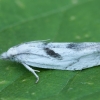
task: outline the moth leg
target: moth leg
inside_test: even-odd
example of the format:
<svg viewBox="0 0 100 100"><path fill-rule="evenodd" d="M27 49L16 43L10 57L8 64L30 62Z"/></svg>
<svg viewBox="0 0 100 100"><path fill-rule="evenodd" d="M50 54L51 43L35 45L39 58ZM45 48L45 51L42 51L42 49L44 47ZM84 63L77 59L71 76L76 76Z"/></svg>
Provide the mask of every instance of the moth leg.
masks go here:
<svg viewBox="0 0 100 100"><path fill-rule="evenodd" d="M31 67L24 63L22 63L25 67L27 69L34 74L37 80L36 79L36 84L39 80L39 76L34 72L37 71L35 72L40 72L40 71L32 69Z"/></svg>

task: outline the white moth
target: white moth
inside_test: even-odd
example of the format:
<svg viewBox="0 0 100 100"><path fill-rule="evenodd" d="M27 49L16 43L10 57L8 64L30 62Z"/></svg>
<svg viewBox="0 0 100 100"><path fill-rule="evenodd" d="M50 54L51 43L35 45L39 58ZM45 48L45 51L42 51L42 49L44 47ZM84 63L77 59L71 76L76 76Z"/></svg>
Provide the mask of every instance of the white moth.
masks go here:
<svg viewBox="0 0 100 100"><path fill-rule="evenodd" d="M29 42L21 44L17 46L15 46L11 48L6 52L0 55L0 59L9 59L9 60L18 62L22 64L30 71L34 74L37 79L36 83L37 82L39 81L39 76L34 72L40 72L37 70L35 70L30 67L31 66L42 68L51 69L68 70L80 70L91 67L95 66L100 65L100 43L89 42L77 43L55 43L57 42L53 43L51 42L49 43L45 41L31 41L33 42Z"/></svg>

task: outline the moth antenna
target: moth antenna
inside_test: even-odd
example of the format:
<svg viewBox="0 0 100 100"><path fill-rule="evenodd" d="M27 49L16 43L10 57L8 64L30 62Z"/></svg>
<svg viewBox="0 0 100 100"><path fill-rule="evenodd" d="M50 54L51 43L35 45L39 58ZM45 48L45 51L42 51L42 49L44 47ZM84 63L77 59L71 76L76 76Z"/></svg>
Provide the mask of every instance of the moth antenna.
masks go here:
<svg viewBox="0 0 100 100"><path fill-rule="evenodd" d="M38 40L33 42L46 42L51 40L52 39L47 39L45 40Z"/></svg>

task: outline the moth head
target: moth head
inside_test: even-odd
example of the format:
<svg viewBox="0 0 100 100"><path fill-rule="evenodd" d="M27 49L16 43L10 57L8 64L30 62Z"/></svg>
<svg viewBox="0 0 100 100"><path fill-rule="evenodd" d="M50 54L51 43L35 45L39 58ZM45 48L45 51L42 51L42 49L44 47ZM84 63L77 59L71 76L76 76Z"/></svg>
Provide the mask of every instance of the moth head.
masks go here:
<svg viewBox="0 0 100 100"><path fill-rule="evenodd" d="M0 55L0 59L13 59L13 58L17 53L16 49L15 48L11 48L6 52L5 52Z"/></svg>

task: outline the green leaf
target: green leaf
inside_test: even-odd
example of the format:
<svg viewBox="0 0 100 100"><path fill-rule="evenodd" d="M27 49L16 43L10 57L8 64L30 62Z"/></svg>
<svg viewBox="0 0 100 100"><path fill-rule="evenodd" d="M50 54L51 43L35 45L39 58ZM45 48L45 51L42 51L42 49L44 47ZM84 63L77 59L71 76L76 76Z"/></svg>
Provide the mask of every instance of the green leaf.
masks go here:
<svg viewBox="0 0 100 100"><path fill-rule="evenodd" d="M82 42L91 41L98 42L100 38L100 10L99 12L100 6L100 1L98 0L52 0L0 0L0 53L4 52L5 51L12 46L28 41L41 40L51 39L51 41L62 42L67 42L71 41L76 42ZM35 82L36 80L33 74L31 73L20 64L15 62L6 61L0 60L0 100L100 100L100 81L99 83L100 75L100 70L99 66L92 68L80 71L76 71L72 72L72 71L50 70L38 68L41 72L36 74L38 74L40 78L40 80L36 85Z"/></svg>

